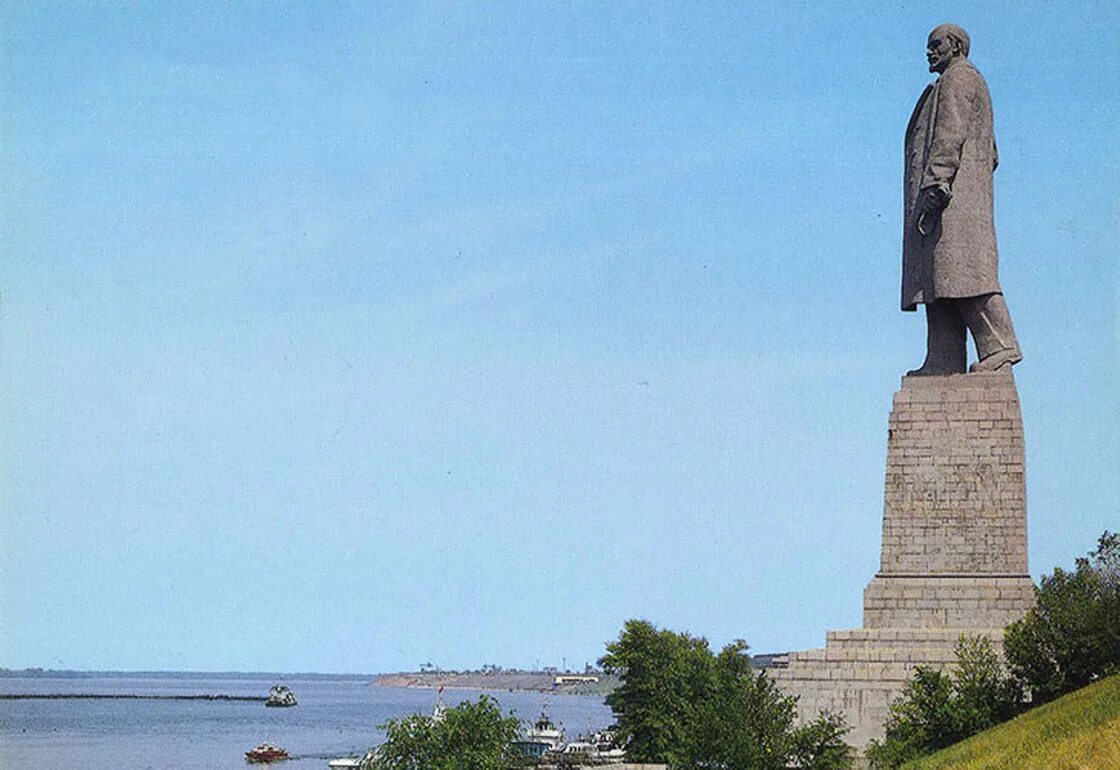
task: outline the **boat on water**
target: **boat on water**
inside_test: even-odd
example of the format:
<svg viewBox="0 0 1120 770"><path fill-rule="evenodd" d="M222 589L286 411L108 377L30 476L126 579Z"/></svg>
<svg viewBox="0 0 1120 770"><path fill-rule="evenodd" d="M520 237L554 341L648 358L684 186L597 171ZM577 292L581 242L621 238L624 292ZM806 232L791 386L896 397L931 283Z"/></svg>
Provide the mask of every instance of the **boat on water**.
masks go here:
<svg viewBox="0 0 1120 770"><path fill-rule="evenodd" d="M341 770L361 768L365 764L367 765L376 758L377 748L375 747L368 750L361 758L355 757L344 757L332 759L328 761L328 767L337 770Z"/></svg>
<svg viewBox="0 0 1120 770"><path fill-rule="evenodd" d="M284 760L289 758L288 753L284 749L265 742L246 752L246 761L252 763L267 763Z"/></svg>
<svg viewBox="0 0 1120 770"><path fill-rule="evenodd" d="M585 765L605 765L620 764L626 761L626 753L624 749L616 745L614 735L607 731L601 731L582 739L566 743L558 754L570 764Z"/></svg>
<svg viewBox="0 0 1120 770"><path fill-rule="evenodd" d="M297 701L291 689L284 685L278 684L272 687L265 702L266 707L292 707L297 705Z"/></svg>
<svg viewBox="0 0 1120 770"><path fill-rule="evenodd" d="M554 724L549 717L546 710L542 710L541 714L536 721L526 728L522 737L515 741L513 745L524 757L541 757L550 752L558 752L563 746L563 731Z"/></svg>

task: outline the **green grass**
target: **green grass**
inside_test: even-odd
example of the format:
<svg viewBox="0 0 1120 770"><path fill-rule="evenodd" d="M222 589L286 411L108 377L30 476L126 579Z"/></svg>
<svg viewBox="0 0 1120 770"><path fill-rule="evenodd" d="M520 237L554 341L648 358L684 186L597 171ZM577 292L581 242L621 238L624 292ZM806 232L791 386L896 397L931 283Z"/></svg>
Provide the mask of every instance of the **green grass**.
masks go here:
<svg viewBox="0 0 1120 770"><path fill-rule="evenodd" d="M937 770L951 768L955 770L1101 770L1120 767L1120 674L1102 680L1050 703L1031 710L1012 720L922 759L905 765L903 770Z"/></svg>

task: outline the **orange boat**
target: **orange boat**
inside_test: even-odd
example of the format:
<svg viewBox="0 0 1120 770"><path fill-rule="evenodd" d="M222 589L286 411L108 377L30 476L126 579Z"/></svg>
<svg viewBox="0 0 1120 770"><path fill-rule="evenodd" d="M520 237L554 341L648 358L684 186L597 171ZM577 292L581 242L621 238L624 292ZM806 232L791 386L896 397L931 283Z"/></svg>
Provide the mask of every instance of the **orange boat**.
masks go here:
<svg viewBox="0 0 1120 770"><path fill-rule="evenodd" d="M290 756L284 749L274 746L268 743L263 743L246 752L246 761L252 763L267 763L286 759Z"/></svg>

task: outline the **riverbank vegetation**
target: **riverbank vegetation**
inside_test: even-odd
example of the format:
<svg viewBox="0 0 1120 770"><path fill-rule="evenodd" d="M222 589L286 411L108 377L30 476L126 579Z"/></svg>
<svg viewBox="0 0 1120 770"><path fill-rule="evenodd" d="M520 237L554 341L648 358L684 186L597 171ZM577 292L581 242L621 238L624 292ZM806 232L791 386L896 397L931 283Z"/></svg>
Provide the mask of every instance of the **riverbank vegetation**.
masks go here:
<svg viewBox="0 0 1120 770"><path fill-rule="evenodd" d="M1043 577L1036 591L1036 606L1022 619L1007 628L1004 646L1011 672L1024 687L1031 704L1041 704L1086 685L1112 673L1120 673L1120 534L1105 532L1098 540L1097 548L1086 557L1077 559L1072 573L1057 567L1051 575Z"/></svg>
<svg viewBox="0 0 1120 770"><path fill-rule="evenodd" d="M873 768L888 770L951 745L1008 719L1018 711L1022 692L1004 669L988 637L971 638L962 637L957 646L957 666L950 674L921 666L891 706L883 740L872 742L865 752Z"/></svg>
<svg viewBox="0 0 1120 770"><path fill-rule="evenodd" d="M852 766L852 751L842 740L848 729L841 716L824 713L807 725L795 728L796 700L782 694L765 672L752 670L745 642L736 641L715 655L704 638L657 628L645 620L630 620L599 662L607 672L617 675L621 685L605 698L616 715L619 737L626 742L628 760L635 762L666 763L676 770L719 768L726 770L781 770L793 766L809 770L836 770Z"/></svg>
<svg viewBox="0 0 1120 770"><path fill-rule="evenodd" d="M476 702L464 701L433 716L415 714L399 719L392 719L380 726L386 731L386 740L370 757L362 762L360 770L505 770L517 764L518 760L513 744L518 734L519 722L514 716L503 717L497 702L483 694Z"/></svg>

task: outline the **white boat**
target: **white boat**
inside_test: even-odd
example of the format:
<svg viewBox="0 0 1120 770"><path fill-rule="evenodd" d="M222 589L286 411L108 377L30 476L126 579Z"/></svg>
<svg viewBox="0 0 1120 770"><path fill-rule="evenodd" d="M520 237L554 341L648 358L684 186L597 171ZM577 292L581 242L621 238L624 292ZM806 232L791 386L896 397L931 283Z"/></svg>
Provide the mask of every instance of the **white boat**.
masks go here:
<svg viewBox="0 0 1120 770"><path fill-rule="evenodd" d="M376 747L368 750L363 757L359 758L351 757L347 757L332 759L328 761L328 767L338 770L361 768L362 764L370 762L376 757Z"/></svg>
<svg viewBox="0 0 1120 770"><path fill-rule="evenodd" d="M536 721L526 728L522 737L514 742L515 748L523 755L529 757L541 757L547 752L559 752L563 746L563 733L549 718L545 709Z"/></svg>
<svg viewBox="0 0 1120 770"><path fill-rule="evenodd" d="M626 757L625 750L616 746L614 735L609 731L596 732L585 738L567 743L560 752L561 756L578 764L605 765L624 763Z"/></svg>
<svg viewBox="0 0 1120 770"><path fill-rule="evenodd" d="M297 705L297 701L292 691L287 686L278 684L272 687L264 704L269 707L292 707Z"/></svg>

